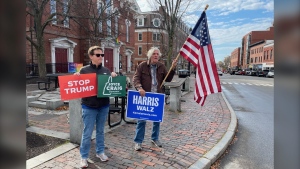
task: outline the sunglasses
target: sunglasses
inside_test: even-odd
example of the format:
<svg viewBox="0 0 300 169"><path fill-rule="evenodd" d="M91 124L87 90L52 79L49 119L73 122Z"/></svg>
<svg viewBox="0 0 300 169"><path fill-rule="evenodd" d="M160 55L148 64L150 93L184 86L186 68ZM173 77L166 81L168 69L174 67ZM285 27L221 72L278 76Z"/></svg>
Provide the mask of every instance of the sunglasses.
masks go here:
<svg viewBox="0 0 300 169"><path fill-rule="evenodd" d="M102 56L103 58L104 56L104 54L93 54L96 55L98 57Z"/></svg>

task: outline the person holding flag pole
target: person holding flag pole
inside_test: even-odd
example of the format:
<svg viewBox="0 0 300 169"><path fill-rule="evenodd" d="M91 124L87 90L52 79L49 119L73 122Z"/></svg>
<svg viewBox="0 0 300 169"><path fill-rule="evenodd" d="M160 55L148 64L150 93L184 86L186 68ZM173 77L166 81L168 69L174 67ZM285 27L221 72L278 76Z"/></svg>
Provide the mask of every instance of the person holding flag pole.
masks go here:
<svg viewBox="0 0 300 169"><path fill-rule="evenodd" d="M175 72L174 68L176 67L177 63L177 59L173 60L172 65L173 69L167 73L167 69L166 69L165 65L159 62L161 55L160 49L156 47L152 47L147 54L148 60L141 63L138 66L133 77L133 82L135 87L139 92L139 93L143 98L146 94L146 92L159 93L164 93L164 89L160 87L163 81L163 80L169 82L173 79ZM138 120L136 127L136 130L134 140L135 144L134 149L138 151L142 150L142 142L144 141L146 121L144 120ZM162 143L159 140L160 122L153 122L151 141L154 145L158 147L162 147Z"/></svg>
<svg viewBox="0 0 300 169"><path fill-rule="evenodd" d="M212 47L209 33L207 21L206 12L208 6L207 4L195 26L180 50L180 53L176 56L176 61L180 54L182 56L196 67L196 74L194 96L194 100L203 107L206 97L211 94L221 92L221 87L219 77L217 71L217 67L215 61ZM160 87L162 87L164 80L162 84ZM173 68L171 67L170 71Z"/></svg>

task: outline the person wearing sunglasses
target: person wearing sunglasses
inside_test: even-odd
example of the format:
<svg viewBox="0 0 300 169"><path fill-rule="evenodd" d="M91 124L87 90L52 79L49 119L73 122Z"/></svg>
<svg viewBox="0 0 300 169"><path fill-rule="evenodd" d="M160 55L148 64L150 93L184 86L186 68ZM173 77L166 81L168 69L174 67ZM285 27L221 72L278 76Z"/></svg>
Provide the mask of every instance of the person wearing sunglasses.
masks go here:
<svg viewBox="0 0 300 169"><path fill-rule="evenodd" d="M82 117L84 126L82 136L80 147L81 163L81 168L85 168L89 166L87 160L89 156L89 153L91 145L91 138L95 123L96 123L96 156L102 161L108 161L108 157L105 155L104 151L105 147L104 142L104 130L105 124L109 110L109 97L101 98L97 98L97 96L93 96L87 97L81 99L82 109ZM114 72L110 72L110 70L102 65L104 55L101 47L97 46L93 46L88 49L88 54L91 61L89 65L82 67L80 71L74 74L76 75L92 73L96 73L98 75L112 75L110 76L115 77L118 75Z"/></svg>

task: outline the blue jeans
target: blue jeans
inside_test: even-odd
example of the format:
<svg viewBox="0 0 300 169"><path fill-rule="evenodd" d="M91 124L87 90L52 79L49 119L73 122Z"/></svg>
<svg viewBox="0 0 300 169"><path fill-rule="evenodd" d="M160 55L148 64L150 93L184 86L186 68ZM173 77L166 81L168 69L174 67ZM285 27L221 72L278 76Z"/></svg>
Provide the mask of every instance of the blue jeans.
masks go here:
<svg viewBox="0 0 300 169"><path fill-rule="evenodd" d="M145 134L145 130L146 122L145 120L138 120L136 128L136 134L134 140L134 142L138 143L142 143L144 139ZM160 122L153 122L153 126L152 131L151 139L156 141L156 140L160 139L159 138Z"/></svg>
<svg viewBox="0 0 300 169"><path fill-rule="evenodd" d="M91 145L91 137L94 129L95 121L96 123L96 153L99 154L104 153L104 147L105 149L104 140L104 128L107 116L109 111L109 107L102 107L97 109L93 108L87 108L89 109L83 108L82 111L82 117L84 125L84 127L81 141L80 150L81 158L86 160L89 156L89 152Z"/></svg>

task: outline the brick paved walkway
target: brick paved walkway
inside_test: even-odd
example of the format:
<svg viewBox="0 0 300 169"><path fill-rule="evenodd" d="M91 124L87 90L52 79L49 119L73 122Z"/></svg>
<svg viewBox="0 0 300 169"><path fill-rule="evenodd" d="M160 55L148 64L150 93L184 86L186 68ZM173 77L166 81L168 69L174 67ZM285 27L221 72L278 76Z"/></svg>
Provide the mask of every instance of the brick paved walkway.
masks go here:
<svg viewBox="0 0 300 169"><path fill-rule="evenodd" d="M168 104L165 108L164 122L161 124L160 139L163 144L163 149L157 148L150 143L152 123L147 121L146 133L142 151L138 152L133 150L134 143L133 139L135 132L135 125L131 124L125 124L105 134L106 153L109 158L109 162L102 162L95 157L95 140L93 140L90 155L90 159L89 168L102 168L106 169L113 168L134 168L138 169L147 168L163 168L187 168L193 164L214 146L215 146L225 133L230 123L231 118L230 112L221 94L221 93L210 95L208 96L204 106L202 107L193 100L193 91L183 96L186 101L181 103L182 109L182 113L175 113L168 111ZM80 164L80 159L79 148L75 148L55 158L36 167L34 169L49 168L79 168ZM35 121L29 121L32 125L43 128L63 132L69 132L69 126L66 122L65 114L46 120L43 124ZM191 84L193 84L194 79L191 77Z"/></svg>

